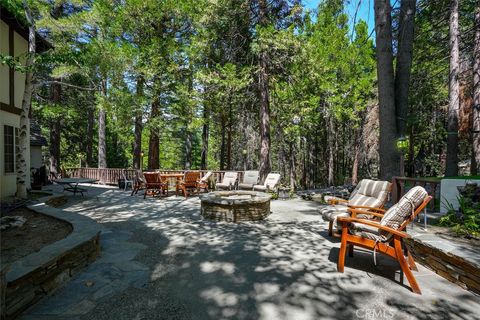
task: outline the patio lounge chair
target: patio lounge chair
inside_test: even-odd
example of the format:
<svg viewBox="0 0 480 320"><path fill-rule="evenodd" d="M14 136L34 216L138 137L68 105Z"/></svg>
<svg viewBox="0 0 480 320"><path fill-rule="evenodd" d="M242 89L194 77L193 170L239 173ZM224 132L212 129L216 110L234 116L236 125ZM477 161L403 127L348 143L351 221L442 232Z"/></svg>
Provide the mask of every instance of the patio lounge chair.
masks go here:
<svg viewBox="0 0 480 320"><path fill-rule="evenodd" d="M238 189L251 190L253 190L254 185L258 183L259 173L259 171L245 171L242 182L238 184Z"/></svg>
<svg viewBox="0 0 480 320"><path fill-rule="evenodd" d="M238 177L238 173L233 171L228 171L230 172L225 172L222 182L216 184L215 188L218 189L226 189L231 190L235 189Z"/></svg>
<svg viewBox="0 0 480 320"><path fill-rule="evenodd" d="M198 190L204 189L207 192L209 192L209 182L211 178L213 173L212 171L208 171L200 180L198 184Z"/></svg>
<svg viewBox="0 0 480 320"><path fill-rule="evenodd" d="M195 190L199 193L200 172L196 171L187 171L184 175L183 179L177 182L176 189L176 194L178 197L178 191L182 191L186 199L187 197L188 199L189 192L188 194L188 190Z"/></svg>
<svg viewBox="0 0 480 320"><path fill-rule="evenodd" d="M136 174L135 174L133 186L131 194L131 196L138 193L138 191L145 188L146 183L145 179L141 170L136 170Z"/></svg>
<svg viewBox="0 0 480 320"><path fill-rule="evenodd" d="M271 191L276 193L278 188L278 185L280 181L280 174L276 173L269 173L267 176L263 185L254 185L253 190L267 192Z"/></svg>
<svg viewBox="0 0 480 320"><path fill-rule="evenodd" d="M146 198L147 194L151 194L152 196L164 194L166 195L168 192L168 181L162 179L159 173L147 172L144 173L145 181L145 188L144 199Z"/></svg>
<svg viewBox="0 0 480 320"><path fill-rule="evenodd" d="M375 251L389 256L395 259L399 262L402 271L406 276L413 293L422 294L411 269L417 270L414 260L403 243L404 239L411 238L405 231L406 227L427 205L432 198L423 187L417 186L407 192L398 202L387 211L383 213L373 213L376 217L381 217L381 221L375 221L364 219L360 219L356 216L360 213L372 215L372 212L354 208L350 210L353 217L339 217L338 220L342 225L341 244L337 265L338 272L344 272L345 255L348 247L351 256L355 245L367 249L373 250L375 260Z"/></svg>
<svg viewBox="0 0 480 320"><path fill-rule="evenodd" d="M349 217L350 215L348 208L351 207L363 208L361 207L382 208L387 200L392 186L391 182L385 181L376 181L368 179L364 179L359 182L356 189L352 193L349 199L345 200L337 198L331 199L327 199L327 201L330 205L320 210L321 213L324 220L329 222L329 227L328 232L331 237L333 234L333 226L336 225L340 230L340 226L337 222L338 217ZM361 215L360 218L367 218L373 216Z"/></svg>

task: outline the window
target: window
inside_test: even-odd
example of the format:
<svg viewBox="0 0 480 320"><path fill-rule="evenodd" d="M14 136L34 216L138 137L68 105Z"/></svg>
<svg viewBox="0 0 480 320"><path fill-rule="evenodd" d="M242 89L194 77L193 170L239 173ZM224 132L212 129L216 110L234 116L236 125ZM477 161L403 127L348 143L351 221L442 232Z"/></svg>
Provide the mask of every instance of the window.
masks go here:
<svg viewBox="0 0 480 320"><path fill-rule="evenodd" d="M5 173L11 173L15 172L15 132L14 127L5 125L4 128L4 169Z"/></svg>

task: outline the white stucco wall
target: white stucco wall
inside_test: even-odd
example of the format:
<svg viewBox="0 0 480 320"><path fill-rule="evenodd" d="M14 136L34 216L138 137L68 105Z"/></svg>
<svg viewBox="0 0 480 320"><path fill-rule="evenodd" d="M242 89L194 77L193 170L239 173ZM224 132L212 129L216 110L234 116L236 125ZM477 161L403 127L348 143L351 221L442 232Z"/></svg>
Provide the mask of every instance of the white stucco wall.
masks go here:
<svg viewBox="0 0 480 320"><path fill-rule="evenodd" d="M16 173L5 173L4 162L4 125L8 125L19 129L20 121L20 116L15 114L0 110L0 193L0 197L13 196L16 191ZM9 69L4 66L0 66L0 101L6 104L10 103L9 94ZM23 97L25 75L16 71L14 75L15 83L15 93L14 98L16 107L21 108ZM28 41L14 31L14 53L16 57L21 56L21 61L25 61L25 54L28 49ZM2 53L9 54L8 32L9 26L0 20L0 48ZM26 158L28 171L30 172L30 156ZM30 188L30 174L27 174L27 188ZM30 127L27 125L27 136L30 137ZM27 154L30 154L30 146L28 143L27 150Z"/></svg>
<svg viewBox="0 0 480 320"><path fill-rule="evenodd" d="M0 80L1 78L0 87L0 102L7 104L9 104L9 69L7 66L0 64ZM7 55L9 50L8 43L8 28L9 28L7 24L0 20L0 51L2 54Z"/></svg>
<svg viewBox="0 0 480 320"><path fill-rule="evenodd" d="M22 106L23 95L25 86L25 73L15 72L14 76L15 90L15 98L14 103L17 108L21 108ZM26 60L26 54L28 51L28 42L21 36L18 33L14 32L14 55L19 58L21 63L24 64Z"/></svg>
<svg viewBox="0 0 480 320"><path fill-rule="evenodd" d="M458 200L459 192L457 188L459 186L465 186L469 182L475 182L480 185L480 179L441 179L441 188L440 209L440 213L446 214L451 206L448 205L452 205L455 210L458 210L459 206Z"/></svg>

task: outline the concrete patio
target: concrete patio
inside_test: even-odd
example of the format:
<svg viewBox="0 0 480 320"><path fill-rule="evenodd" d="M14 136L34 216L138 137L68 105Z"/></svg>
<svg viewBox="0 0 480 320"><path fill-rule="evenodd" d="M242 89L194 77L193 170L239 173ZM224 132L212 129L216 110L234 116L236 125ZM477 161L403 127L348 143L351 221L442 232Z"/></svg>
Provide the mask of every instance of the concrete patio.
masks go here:
<svg viewBox="0 0 480 320"><path fill-rule="evenodd" d="M377 255L377 266L373 265L372 253L356 249L354 258L347 257L345 273L337 273L336 264L339 248L339 240L328 237L325 223L317 212L320 205L315 202L302 200L272 201L272 213L265 221L239 224L211 222L201 219L199 199L178 197L143 199L143 195L130 196L128 192L109 187L90 186L86 197L67 195L69 202L62 209L94 218L103 228L101 239L102 253L99 259L77 275L73 280L24 314L23 319L300 319L480 319L480 297L453 284L420 265L415 275L423 292L421 296L412 293L407 285L401 285L399 268L393 260Z"/></svg>

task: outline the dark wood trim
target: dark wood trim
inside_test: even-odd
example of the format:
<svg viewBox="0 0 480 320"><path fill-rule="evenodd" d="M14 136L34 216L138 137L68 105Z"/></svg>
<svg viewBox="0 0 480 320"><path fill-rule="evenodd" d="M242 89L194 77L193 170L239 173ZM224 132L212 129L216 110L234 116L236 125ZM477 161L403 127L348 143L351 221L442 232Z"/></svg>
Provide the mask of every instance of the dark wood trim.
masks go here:
<svg viewBox="0 0 480 320"><path fill-rule="evenodd" d="M28 42L29 40L29 35L28 26L26 26L24 22L20 21L5 7L0 5L0 17L2 21L3 21L11 27L22 37ZM36 52L41 53L50 49L54 46L50 43L37 32L36 35Z"/></svg>
<svg viewBox="0 0 480 320"><path fill-rule="evenodd" d="M14 70L11 66L9 69L9 103L11 107L14 107L15 99L15 91ZM10 24L9 29L9 55L13 57L14 57L14 29Z"/></svg>
<svg viewBox="0 0 480 320"><path fill-rule="evenodd" d="M0 102L0 110L3 111L14 114L19 115L21 114L21 109L17 108L13 106L11 106L7 104Z"/></svg>

